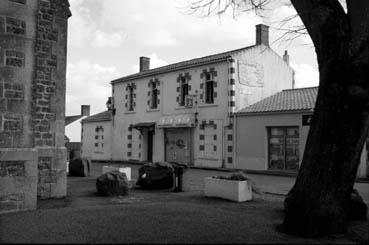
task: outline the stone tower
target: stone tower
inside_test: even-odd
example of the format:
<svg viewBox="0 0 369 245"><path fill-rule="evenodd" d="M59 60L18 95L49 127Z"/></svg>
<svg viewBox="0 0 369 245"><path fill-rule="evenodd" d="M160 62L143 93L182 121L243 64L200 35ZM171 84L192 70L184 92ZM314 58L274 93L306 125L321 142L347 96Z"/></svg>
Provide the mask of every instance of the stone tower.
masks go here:
<svg viewBox="0 0 369 245"><path fill-rule="evenodd" d="M62 197L66 195L66 150L64 146L65 92L66 84L66 67L67 33L68 19L71 15L68 0L0 0L0 7L0 213L14 210L27 209L32 209L36 207L36 196L42 199L47 198Z"/></svg>

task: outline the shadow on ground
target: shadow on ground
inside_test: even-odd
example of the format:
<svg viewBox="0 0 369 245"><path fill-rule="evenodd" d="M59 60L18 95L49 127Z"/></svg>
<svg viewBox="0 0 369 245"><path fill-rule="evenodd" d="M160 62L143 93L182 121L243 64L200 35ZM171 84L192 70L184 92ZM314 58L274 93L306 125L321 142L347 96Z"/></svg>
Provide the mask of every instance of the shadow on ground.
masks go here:
<svg viewBox="0 0 369 245"><path fill-rule="evenodd" d="M283 195L256 195L253 201L242 203L237 203L220 199L204 197L202 192L204 176L211 176L211 173L201 170L192 170L184 179L185 191L177 193L170 190L157 190L151 191L135 188L134 184L137 177L138 166L132 165L132 186L134 187L126 197L103 197L96 194L95 182L101 171L102 164L93 164L91 177L68 177L68 194L65 199L38 201L38 210L34 211L0 215L0 242L5 243L116 243L254 243L325 244L352 244L353 240L344 235L335 235L312 239L305 239L284 234L277 231L277 226L283 222Z"/></svg>

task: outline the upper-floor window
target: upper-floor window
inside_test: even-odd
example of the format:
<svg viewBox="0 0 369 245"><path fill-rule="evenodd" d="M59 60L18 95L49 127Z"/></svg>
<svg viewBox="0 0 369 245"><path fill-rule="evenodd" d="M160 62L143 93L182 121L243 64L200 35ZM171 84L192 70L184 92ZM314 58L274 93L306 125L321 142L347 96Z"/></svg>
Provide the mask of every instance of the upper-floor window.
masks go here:
<svg viewBox="0 0 369 245"><path fill-rule="evenodd" d="M104 150L104 130L103 126L96 126L95 131L95 140L94 144L95 148L94 152L103 152Z"/></svg>
<svg viewBox="0 0 369 245"><path fill-rule="evenodd" d="M209 104L213 104L214 102L214 84L213 77L211 73L207 73L205 76L205 103Z"/></svg>
<svg viewBox="0 0 369 245"><path fill-rule="evenodd" d="M134 91L133 86L128 86L128 111L134 111Z"/></svg>
<svg viewBox="0 0 369 245"><path fill-rule="evenodd" d="M157 85L155 82L151 84L151 102L150 109L156 109L158 106L158 90Z"/></svg>
<svg viewBox="0 0 369 245"><path fill-rule="evenodd" d="M186 98L188 95L189 89L189 85L187 79L185 77L181 77L180 98L180 105L183 106L184 106L186 102Z"/></svg>

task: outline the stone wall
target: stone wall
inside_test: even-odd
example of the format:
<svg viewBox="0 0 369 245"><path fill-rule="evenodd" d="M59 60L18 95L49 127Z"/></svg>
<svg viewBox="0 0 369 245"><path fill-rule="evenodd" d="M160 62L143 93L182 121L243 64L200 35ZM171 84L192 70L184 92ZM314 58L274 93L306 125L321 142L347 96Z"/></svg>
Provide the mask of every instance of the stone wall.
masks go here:
<svg viewBox="0 0 369 245"><path fill-rule="evenodd" d="M37 196L36 198L38 177L37 176L37 149L6 149L2 148L0 151L0 213L3 213L21 210L31 210L36 208L37 204Z"/></svg>
<svg viewBox="0 0 369 245"><path fill-rule="evenodd" d="M36 38L34 52L34 60L35 66L32 87L32 112L33 140L34 146L38 148L39 156L38 162L39 178L37 196L42 199L53 197L61 197L66 195L66 150L64 146L64 132L66 73L66 56L67 34L67 20L70 15L69 6L65 0L40 0L37 10L36 27Z"/></svg>
<svg viewBox="0 0 369 245"><path fill-rule="evenodd" d="M67 21L70 16L68 0L0 0L0 151L11 152L18 150L27 152L32 147L36 152L36 180L36 192L29 192L42 198L62 197L66 195L66 150L64 146L64 128L65 106L67 33ZM19 178L21 162L10 163L0 158L0 170L1 178ZM23 209L21 203L23 199L21 193L28 195L24 185L13 189L15 193L7 193L8 197L4 198L0 197L0 201L12 203L14 209ZM29 161L25 161L24 166L28 168ZM0 182L4 184L10 184L11 182ZM23 157L21 152L19 158Z"/></svg>

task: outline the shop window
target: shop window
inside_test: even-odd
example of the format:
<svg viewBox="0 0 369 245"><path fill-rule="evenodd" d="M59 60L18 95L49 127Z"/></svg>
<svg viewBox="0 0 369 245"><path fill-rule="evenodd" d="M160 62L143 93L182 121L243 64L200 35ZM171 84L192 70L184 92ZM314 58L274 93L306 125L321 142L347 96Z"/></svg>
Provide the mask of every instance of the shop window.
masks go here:
<svg viewBox="0 0 369 245"><path fill-rule="evenodd" d="M206 79L205 84L205 103L209 104L213 104L214 102L214 82L212 78L212 74L208 73L205 76Z"/></svg>
<svg viewBox="0 0 369 245"><path fill-rule="evenodd" d="M269 127L268 130L269 159L269 164L268 162L269 169L288 170L297 170L299 166L299 127Z"/></svg>

